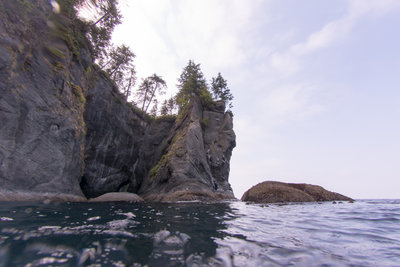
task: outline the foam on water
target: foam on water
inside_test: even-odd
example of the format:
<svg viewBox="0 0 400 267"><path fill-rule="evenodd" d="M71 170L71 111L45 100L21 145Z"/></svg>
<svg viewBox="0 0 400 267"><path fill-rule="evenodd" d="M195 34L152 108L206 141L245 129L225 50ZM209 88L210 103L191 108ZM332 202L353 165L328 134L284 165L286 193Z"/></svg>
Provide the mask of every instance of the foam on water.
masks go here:
<svg viewBox="0 0 400 267"><path fill-rule="evenodd" d="M261 205L232 202L213 204L191 203L164 204L118 203L66 203L62 204L0 203L0 266L193 266L400 266L400 201L395 200L359 201L353 203L319 203L276 205Z"/></svg>

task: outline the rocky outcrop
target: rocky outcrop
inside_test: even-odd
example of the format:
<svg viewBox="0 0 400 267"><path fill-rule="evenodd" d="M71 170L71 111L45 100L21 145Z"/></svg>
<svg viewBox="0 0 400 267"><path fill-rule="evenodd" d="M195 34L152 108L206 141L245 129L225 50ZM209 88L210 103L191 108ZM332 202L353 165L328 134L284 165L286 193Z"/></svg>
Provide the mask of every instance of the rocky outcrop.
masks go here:
<svg viewBox="0 0 400 267"><path fill-rule="evenodd" d="M201 199L208 200L234 198L228 181L230 156L235 145L235 135L232 128L232 117L225 111L224 103L217 103L205 108L199 99L194 99L176 121L173 117L150 119L128 103L105 73L98 69L91 58L90 47L84 33L84 26L78 21L53 13L49 1L0 1L0 186L3 191L1 200L5 200L14 193L28 200L31 195L33 200L49 194L74 199L94 198L110 192L128 192L141 194L148 201L171 201Z"/></svg>
<svg viewBox="0 0 400 267"><path fill-rule="evenodd" d="M281 182L265 181L254 186L245 192L241 199L243 201L247 201L259 203L268 203L291 202L299 202L332 201L352 201L352 199L337 193L331 192L326 190L320 186L305 184L283 183Z"/></svg>
<svg viewBox="0 0 400 267"><path fill-rule="evenodd" d="M229 113L224 112L225 107L220 103L210 108L204 108L198 98L194 98L176 122L167 138L161 145L162 156L156 165L149 171L148 178L144 180L139 192L147 201L160 201L215 200L234 198L233 193L228 181L229 169L229 162L232 150L235 146L235 135L232 128L232 119Z"/></svg>

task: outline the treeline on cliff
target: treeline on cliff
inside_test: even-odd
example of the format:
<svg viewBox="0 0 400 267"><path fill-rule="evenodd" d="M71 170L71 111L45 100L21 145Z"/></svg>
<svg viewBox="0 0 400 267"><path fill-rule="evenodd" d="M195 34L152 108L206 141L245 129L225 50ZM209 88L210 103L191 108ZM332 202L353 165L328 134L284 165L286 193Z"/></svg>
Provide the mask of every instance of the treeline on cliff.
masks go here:
<svg viewBox="0 0 400 267"><path fill-rule="evenodd" d="M146 117L155 118L159 116L174 117L181 112L194 96L198 96L205 106L210 106L217 100L223 101L231 114L233 96L228 87L227 82L220 73L208 83L201 70L200 65L190 59L178 79L178 93L170 98L161 100L162 95L166 93L167 85L162 76L155 74L145 78L141 78L141 82L137 84L138 79L134 62L135 54L128 46L124 45L117 46L112 43L112 33L116 26L122 23L122 16L118 4L118 0L51 0L54 12L60 12L75 22L88 39L92 56L98 68L104 71L128 101L141 113Z"/></svg>

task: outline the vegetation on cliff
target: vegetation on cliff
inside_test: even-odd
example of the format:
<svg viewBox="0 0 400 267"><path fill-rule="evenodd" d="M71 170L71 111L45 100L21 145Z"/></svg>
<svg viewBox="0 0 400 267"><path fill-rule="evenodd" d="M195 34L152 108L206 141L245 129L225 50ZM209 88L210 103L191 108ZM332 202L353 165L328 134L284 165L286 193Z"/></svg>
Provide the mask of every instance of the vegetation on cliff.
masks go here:
<svg viewBox="0 0 400 267"><path fill-rule="evenodd" d="M133 92L137 79L135 66L133 62L135 55L128 46L123 45L119 46L114 46L111 41L113 29L122 22L122 16L118 6L118 0L75 0L69 1L63 0L59 0L60 9L63 14L82 26L81 28L85 33L91 46L92 56L101 69L107 73L110 79L114 81L120 92L143 112L147 114L149 112L153 117L169 115L169 117L173 116L178 109L180 113L194 96L198 96L204 105L210 107L217 100L222 100L231 110L233 97L227 85L227 82L220 73L212 80L209 86L200 68L200 64L196 64L193 60L189 60L188 64L183 70L178 80L178 92L175 96L168 99L160 100L160 96L164 94L167 86L165 82L160 75L155 74L142 80L135 93ZM57 4L54 0L50 3Z"/></svg>

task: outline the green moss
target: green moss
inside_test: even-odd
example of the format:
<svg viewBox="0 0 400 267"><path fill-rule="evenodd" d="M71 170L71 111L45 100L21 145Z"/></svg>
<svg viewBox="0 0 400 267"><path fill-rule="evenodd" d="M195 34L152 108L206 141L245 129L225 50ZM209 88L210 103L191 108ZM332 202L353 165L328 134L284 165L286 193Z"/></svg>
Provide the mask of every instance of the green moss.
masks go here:
<svg viewBox="0 0 400 267"><path fill-rule="evenodd" d="M205 130L209 123L210 119L209 117L204 117L200 122L203 132Z"/></svg>
<svg viewBox="0 0 400 267"><path fill-rule="evenodd" d="M158 173L158 172L163 163L167 160L167 154L166 154L164 155L163 155L156 165L149 171L149 177L151 184L154 180L155 175Z"/></svg>
<svg viewBox="0 0 400 267"><path fill-rule="evenodd" d="M66 68L61 62L57 61L53 68L54 71L57 75L66 70Z"/></svg>
<svg viewBox="0 0 400 267"><path fill-rule="evenodd" d="M84 104L86 102L86 98L85 98L81 87L80 86L75 84L71 81L67 82L67 84L71 87L72 91L76 97L77 97L81 104Z"/></svg>
<svg viewBox="0 0 400 267"><path fill-rule="evenodd" d="M189 105L190 104L186 104L179 112L176 119L178 121L182 119L184 114L187 112Z"/></svg>
<svg viewBox="0 0 400 267"><path fill-rule="evenodd" d="M46 49L53 55L60 59L65 59L67 57L63 51L59 50L59 49L52 46L47 46Z"/></svg>
<svg viewBox="0 0 400 267"><path fill-rule="evenodd" d="M162 116L158 116L154 118L154 121L159 122L164 122L162 121L170 122L174 122L176 120L177 116L178 115L160 115Z"/></svg>
<svg viewBox="0 0 400 267"><path fill-rule="evenodd" d="M69 49L75 57L79 60L80 58L80 47L82 47L85 41L84 40L85 38L82 32L77 29L74 29L77 27L72 26L68 27L62 24L60 20L53 18L52 21L54 23L54 27L52 31L52 34L55 38L63 40L66 44Z"/></svg>
<svg viewBox="0 0 400 267"><path fill-rule="evenodd" d="M151 116L143 111L133 103L132 102L128 102L128 104L136 115L137 115L141 118L148 122L150 122L154 119Z"/></svg>

